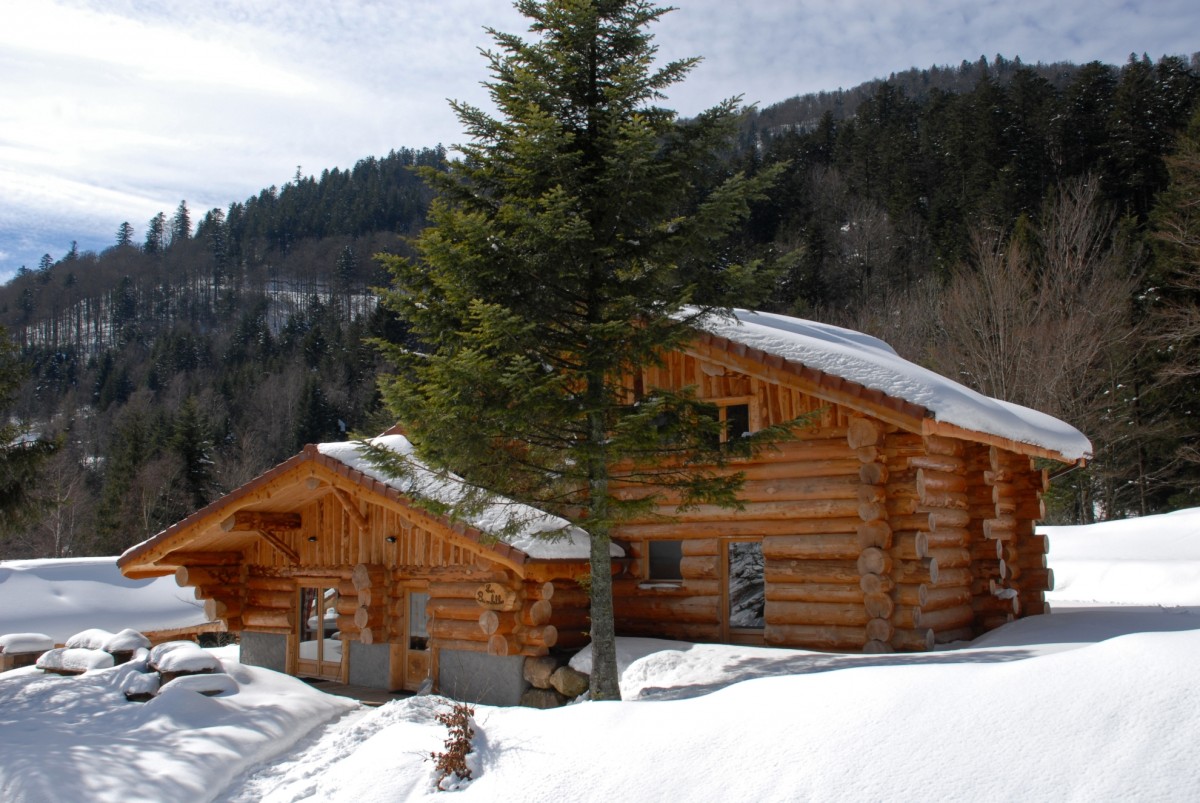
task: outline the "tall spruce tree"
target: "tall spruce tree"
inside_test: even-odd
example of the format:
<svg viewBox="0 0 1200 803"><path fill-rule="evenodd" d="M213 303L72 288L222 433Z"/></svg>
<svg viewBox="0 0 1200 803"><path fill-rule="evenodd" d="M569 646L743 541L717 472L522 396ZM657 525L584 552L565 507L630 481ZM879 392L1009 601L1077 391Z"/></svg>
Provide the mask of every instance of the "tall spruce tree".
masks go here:
<svg viewBox="0 0 1200 803"><path fill-rule="evenodd" d="M166 246L166 222L165 213L160 211L148 221L146 239L143 249L146 254L154 255L161 254Z"/></svg>
<svg viewBox="0 0 1200 803"><path fill-rule="evenodd" d="M721 157L736 132L741 111L734 98L686 122L654 104L698 63L692 58L651 67L656 51L647 28L669 10L641 0L520 0L515 7L531 21L532 41L489 29L499 49L485 53L493 79L487 85L499 117L462 103L451 104L472 139L446 172L424 171L440 194L430 211L431 225L415 241L417 259L383 258L395 280L385 298L420 342L382 344L398 372L382 381L384 396L426 463L462 474L470 484L560 515L589 532L593 699L619 699L611 589L610 529L635 508L645 511L654 500L632 503L613 496L612 481L638 482L679 493L687 503L706 501L734 505L740 480L703 467L724 456L705 449L717 427L693 397L645 388L634 404L624 379L690 338L697 316L746 301L760 267L732 259L723 243L778 174L776 168L749 177L731 172ZM482 502L486 494L468 494L457 512Z"/></svg>
<svg viewBox="0 0 1200 803"><path fill-rule="evenodd" d="M128 247L133 245L134 230L131 224L127 220L118 227L116 238L116 247Z"/></svg>
<svg viewBox="0 0 1200 803"><path fill-rule="evenodd" d="M170 224L169 243L173 247L181 244L190 238L191 230L191 222L190 213L185 200L180 202Z"/></svg>

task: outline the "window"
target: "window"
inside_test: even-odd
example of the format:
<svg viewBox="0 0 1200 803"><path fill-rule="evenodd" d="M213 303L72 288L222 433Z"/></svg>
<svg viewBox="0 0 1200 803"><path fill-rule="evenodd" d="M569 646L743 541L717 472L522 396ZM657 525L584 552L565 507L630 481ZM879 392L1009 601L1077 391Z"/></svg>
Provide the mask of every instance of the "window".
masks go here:
<svg viewBox="0 0 1200 803"><path fill-rule="evenodd" d="M409 593L409 650L425 650L428 646L429 634L427 628L427 614L426 610L429 599L429 593L413 591Z"/></svg>
<svg viewBox="0 0 1200 803"><path fill-rule="evenodd" d="M648 579L655 580L681 580L682 541L676 540L668 541L648 541L649 575Z"/></svg>
<svg viewBox="0 0 1200 803"><path fill-rule="evenodd" d="M748 403L725 406L721 408L722 418L726 425L725 430L725 441L737 439L750 432L750 408Z"/></svg>
<svg viewBox="0 0 1200 803"><path fill-rule="evenodd" d="M711 444L713 446L734 441L751 432L750 415L750 406L749 402L725 403L714 401L717 419L725 425L719 435L719 440Z"/></svg>

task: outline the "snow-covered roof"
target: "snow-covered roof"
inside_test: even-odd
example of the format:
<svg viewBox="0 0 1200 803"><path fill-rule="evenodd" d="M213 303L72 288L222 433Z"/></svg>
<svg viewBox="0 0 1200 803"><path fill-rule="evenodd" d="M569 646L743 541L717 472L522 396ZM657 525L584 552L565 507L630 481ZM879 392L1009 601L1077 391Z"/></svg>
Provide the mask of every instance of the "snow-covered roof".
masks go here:
<svg viewBox="0 0 1200 803"><path fill-rule="evenodd" d="M1056 452L1072 461L1092 456L1092 445L1086 436L1070 425L1041 412L986 396L907 360L882 340L853 330L777 314L736 309L732 317L712 315L694 324L703 331L812 369L847 380L926 409L935 421Z"/></svg>
<svg viewBox="0 0 1200 803"><path fill-rule="evenodd" d="M464 522L486 534L499 535L510 520L518 522L519 528L515 535L504 532L502 542L535 559L571 559L586 560L590 554L589 536L585 531L561 518L508 499L497 497L494 502L475 514L464 518ZM445 504L454 504L463 498L466 491L464 480L454 475L444 475L433 472L415 456L412 444L401 434L379 436L367 442L373 446L385 448L401 456L410 469L405 476L396 477L377 466L368 456L361 441L324 443L316 445L319 452L348 466L409 496L426 498ZM610 547L612 557L623 557L623 550L615 544Z"/></svg>

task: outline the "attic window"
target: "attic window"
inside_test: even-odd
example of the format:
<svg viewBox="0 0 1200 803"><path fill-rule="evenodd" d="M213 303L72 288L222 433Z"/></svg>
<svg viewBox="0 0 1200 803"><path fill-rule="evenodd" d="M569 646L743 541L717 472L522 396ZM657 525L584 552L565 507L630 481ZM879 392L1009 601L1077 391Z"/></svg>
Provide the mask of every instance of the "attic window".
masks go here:
<svg viewBox="0 0 1200 803"><path fill-rule="evenodd" d="M719 440L711 445L717 445L734 441L753 431L751 425L750 403L749 399L739 399L725 400L709 400L715 407L717 419L725 425L723 429L719 434Z"/></svg>

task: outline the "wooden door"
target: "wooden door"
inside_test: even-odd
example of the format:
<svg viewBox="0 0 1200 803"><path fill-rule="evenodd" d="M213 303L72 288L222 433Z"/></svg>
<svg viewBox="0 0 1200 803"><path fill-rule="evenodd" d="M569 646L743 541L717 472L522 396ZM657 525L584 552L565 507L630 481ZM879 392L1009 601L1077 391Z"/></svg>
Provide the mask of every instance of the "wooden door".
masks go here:
<svg viewBox="0 0 1200 803"><path fill-rule="evenodd" d="M342 676L343 642L337 638L337 587L303 586L299 590L297 625L298 630L296 663L297 675L332 680L340 680Z"/></svg>
<svg viewBox="0 0 1200 803"><path fill-rule="evenodd" d="M724 613L724 627L726 640L735 643L761 643L764 628L765 596L764 563L761 540L735 539L723 539L722 580L722 601Z"/></svg>
<svg viewBox="0 0 1200 803"><path fill-rule="evenodd" d="M405 637L403 645L403 654L404 675L403 688L416 692L430 674L430 661L429 636L427 627L426 608L429 598L427 588L422 586L409 586L404 589L405 613Z"/></svg>

